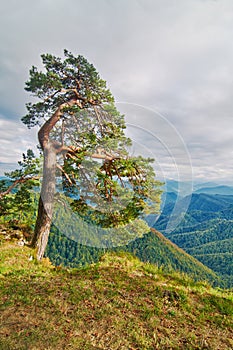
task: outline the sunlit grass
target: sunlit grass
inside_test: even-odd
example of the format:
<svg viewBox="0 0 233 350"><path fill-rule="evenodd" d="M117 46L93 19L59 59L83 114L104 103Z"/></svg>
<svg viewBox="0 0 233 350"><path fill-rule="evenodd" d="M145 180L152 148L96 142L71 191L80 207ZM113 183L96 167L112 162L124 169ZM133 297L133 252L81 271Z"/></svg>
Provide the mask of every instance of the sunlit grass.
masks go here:
<svg viewBox="0 0 233 350"><path fill-rule="evenodd" d="M52 349L127 349L214 349L232 349L233 305L233 291L214 289L204 282L195 283L186 275L175 273L164 273L162 269L150 264L141 262L129 254L124 253L106 254L99 263L88 267L77 269L54 268L46 258L40 264L30 257L34 254L29 247L19 247L16 242L6 242L1 245L0 250L1 259L0 266L0 295L2 302L0 309L0 349L27 349L31 350Z"/></svg>

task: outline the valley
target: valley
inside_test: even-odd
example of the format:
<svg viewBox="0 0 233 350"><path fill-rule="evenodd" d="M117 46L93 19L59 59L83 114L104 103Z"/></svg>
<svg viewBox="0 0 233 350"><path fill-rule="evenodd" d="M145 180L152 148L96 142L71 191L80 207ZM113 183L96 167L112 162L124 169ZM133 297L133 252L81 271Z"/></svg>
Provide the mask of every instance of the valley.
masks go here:
<svg viewBox="0 0 233 350"><path fill-rule="evenodd" d="M232 187L228 186L215 186L211 187L200 187L189 198L190 202L189 206L182 220L179 223L178 217L171 219L177 220L178 224L172 232L167 232L167 226L173 214L174 206L177 205L181 208L180 216L182 213L182 203L188 198L182 198L178 204L176 202L177 192L168 193L162 213L155 225L155 228L162 232L166 237L211 269L223 278L227 287L232 287L233 283L233 204ZM223 193L219 193L221 188Z"/></svg>

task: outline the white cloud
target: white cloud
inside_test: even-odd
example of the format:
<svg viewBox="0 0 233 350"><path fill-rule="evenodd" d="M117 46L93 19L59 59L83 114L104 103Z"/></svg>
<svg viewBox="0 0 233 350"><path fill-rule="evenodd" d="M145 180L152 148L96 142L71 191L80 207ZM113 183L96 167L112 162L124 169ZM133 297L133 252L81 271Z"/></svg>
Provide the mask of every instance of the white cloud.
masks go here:
<svg viewBox="0 0 233 350"><path fill-rule="evenodd" d="M36 136L36 130L32 131L27 129L23 124L19 124L17 121L7 120L0 118L0 140L1 138L0 147L0 163L14 163L21 159L22 153L24 153L28 148L32 149L36 152L36 143L37 145Z"/></svg>

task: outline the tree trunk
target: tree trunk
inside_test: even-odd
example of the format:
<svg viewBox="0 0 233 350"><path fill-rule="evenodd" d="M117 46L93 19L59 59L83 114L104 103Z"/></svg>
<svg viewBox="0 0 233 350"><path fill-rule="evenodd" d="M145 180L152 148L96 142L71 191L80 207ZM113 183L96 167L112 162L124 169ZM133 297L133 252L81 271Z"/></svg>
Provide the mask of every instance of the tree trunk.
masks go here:
<svg viewBox="0 0 233 350"><path fill-rule="evenodd" d="M43 258L44 254L47 244L51 226L52 220L54 200L56 180L56 151L51 142L49 141L44 148L44 154L43 175L41 191L38 208L37 218L33 238L31 243L32 247L36 248L37 259L40 260Z"/></svg>

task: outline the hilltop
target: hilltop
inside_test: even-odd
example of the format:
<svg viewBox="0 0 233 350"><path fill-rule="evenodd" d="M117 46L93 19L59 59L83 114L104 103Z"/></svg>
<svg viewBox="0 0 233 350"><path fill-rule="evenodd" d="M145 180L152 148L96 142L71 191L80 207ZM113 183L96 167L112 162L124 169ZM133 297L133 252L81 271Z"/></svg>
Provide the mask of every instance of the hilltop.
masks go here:
<svg viewBox="0 0 233 350"><path fill-rule="evenodd" d="M108 253L104 255L99 263L90 265L84 268L74 269L54 267L47 258L38 264L32 257L32 250L26 246L20 247L16 241L3 241L0 247L1 262L0 267L0 296L2 301L0 317L1 321L0 336L0 349L56 350L65 349L105 349L111 350L120 349L124 350L163 349L232 349L233 305L233 292L214 288L203 282L194 282L191 278L184 274L173 272L165 272L160 268L148 263L143 263L128 253Z"/></svg>
<svg viewBox="0 0 233 350"><path fill-rule="evenodd" d="M95 247L90 247L79 244L63 235L53 226L49 239L46 254L54 265L61 265L69 267L77 267L84 266L88 264L98 262L105 252L119 252L123 251L131 253L144 262L150 262L160 267L162 266L165 271L175 270L186 273L196 280L205 280L215 285L221 286L222 282L219 276L210 269L197 260L163 236L160 232L152 228L151 231L141 237L136 239L124 246L106 249L99 249Z"/></svg>

